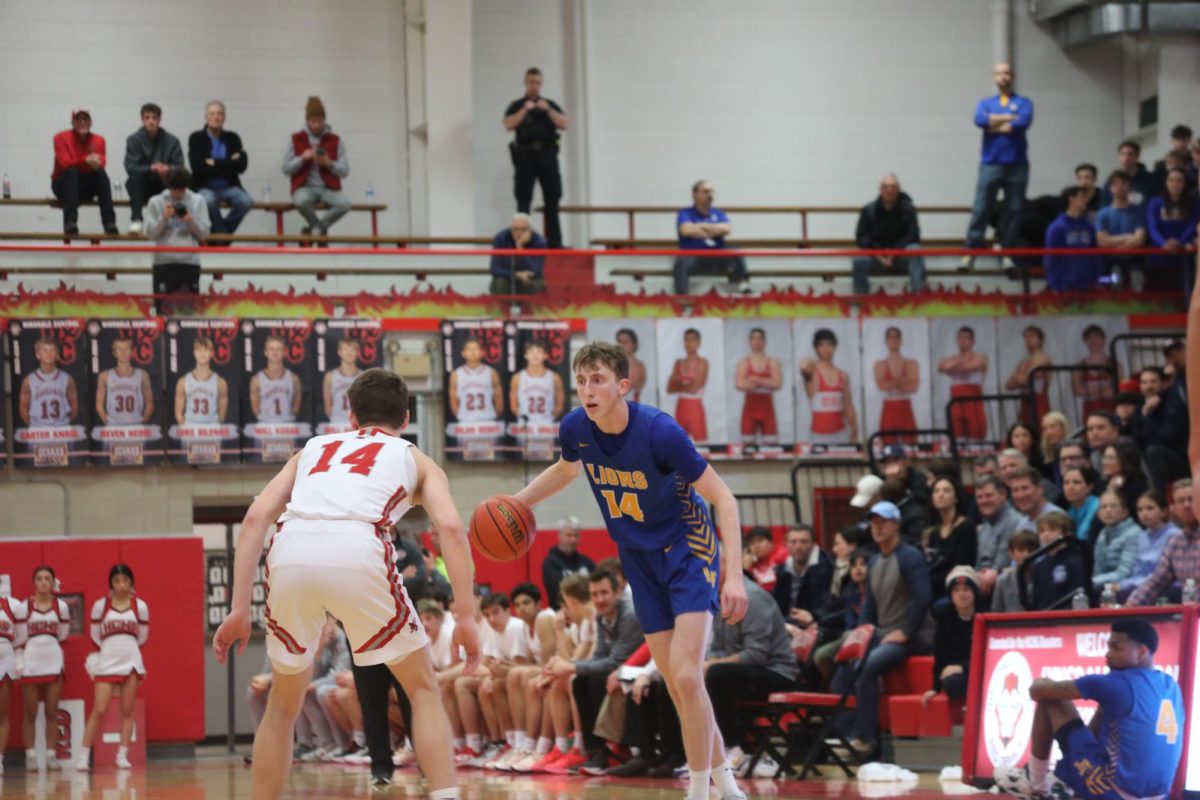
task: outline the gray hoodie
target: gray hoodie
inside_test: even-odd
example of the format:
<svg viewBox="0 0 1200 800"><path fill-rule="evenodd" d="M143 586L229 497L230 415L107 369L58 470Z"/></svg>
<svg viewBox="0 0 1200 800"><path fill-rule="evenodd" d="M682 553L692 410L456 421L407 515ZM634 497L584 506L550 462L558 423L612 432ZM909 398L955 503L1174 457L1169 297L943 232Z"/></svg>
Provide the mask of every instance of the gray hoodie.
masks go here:
<svg viewBox="0 0 1200 800"><path fill-rule="evenodd" d="M1008 543L1010 536L1025 517L1006 500L993 519L984 518L978 529L978 549L976 569L980 570L987 569L1001 570L1012 562L1008 552Z"/></svg>
<svg viewBox="0 0 1200 800"><path fill-rule="evenodd" d="M160 128L158 134L152 139L143 126L127 138L124 165L127 174L148 173L152 164L159 163L178 168L184 167L184 157L180 142L175 136Z"/></svg>
<svg viewBox="0 0 1200 800"><path fill-rule="evenodd" d="M155 241L156 245L164 247L193 247L205 242L211 230L207 204L202 196L188 189L180 202L186 205L193 219L190 225L177 217L166 218L164 209L167 203L175 203L168 189L150 199L145 211L145 236ZM153 264L200 264L199 253L155 253Z"/></svg>
<svg viewBox="0 0 1200 800"><path fill-rule="evenodd" d="M735 625L729 625L719 614L713 617L713 637L708 654L710 658L721 658L738 654L738 663L763 667L790 680L799 679L799 669L784 619L774 598L758 585L748 580L744 583L749 603L745 617Z"/></svg>

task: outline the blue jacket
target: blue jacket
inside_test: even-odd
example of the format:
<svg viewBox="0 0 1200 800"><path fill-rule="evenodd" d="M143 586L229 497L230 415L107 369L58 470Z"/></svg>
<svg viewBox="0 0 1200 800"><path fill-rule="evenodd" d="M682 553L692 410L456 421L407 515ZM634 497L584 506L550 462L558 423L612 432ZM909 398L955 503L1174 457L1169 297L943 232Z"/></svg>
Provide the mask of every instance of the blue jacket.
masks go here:
<svg viewBox="0 0 1200 800"><path fill-rule="evenodd" d="M493 255L490 259L490 271L493 277L510 278L515 271L532 271L537 279L543 279L545 256L510 256ZM492 245L493 249L516 249L515 241L510 229L506 228L494 236ZM527 249L546 249L548 245L544 237L537 232L533 232Z"/></svg>
<svg viewBox="0 0 1200 800"><path fill-rule="evenodd" d="M984 98L977 104L974 116L974 124L983 130L981 153L981 163L1003 165L1028 164L1027 152L1026 131L1031 125L1033 120L1033 103L1028 98L1014 94L1008 98L1007 104L1001 105L1000 95ZM1011 133L996 133L988 130L988 119L990 114L1015 114Z"/></svg>
<svg viewBox="0 0 1200 800"><path fill-rule="evenodd" d="M1048 288L1054 291L1085 291L1094 288L1103 268L1099 256L1083 255L1044 255L1043 264ZM1086 217L1076 219L1063 212L1054 220L1046 231L1045 244L1046 248L1095 248L1097 244L1095 229Z"/></svg>
<svg viewBox="0 0 1200 800"><path fill-rule="evenodd" d="M1135 521L1128 518L1114 526L1104 526L1095 538L1093 556L1094 563L1092 579L1094 587L1099 590L1102 585L1121 582L1132 575L1137 561L1139 534L1143 531Z"/></svg>

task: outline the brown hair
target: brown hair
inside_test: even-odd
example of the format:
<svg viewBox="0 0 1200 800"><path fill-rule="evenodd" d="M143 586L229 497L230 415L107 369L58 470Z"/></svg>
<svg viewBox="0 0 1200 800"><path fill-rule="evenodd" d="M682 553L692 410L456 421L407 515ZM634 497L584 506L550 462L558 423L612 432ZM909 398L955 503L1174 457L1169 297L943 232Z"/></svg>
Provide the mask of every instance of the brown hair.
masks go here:
<svg viewBox="0 0 1200 800"><path fill-rule="evenodd" d="M559 590L562 597L570 597L581 603L590 603L589 581L587 573L577 572L564 577L560 584Z"/></svg>
<svg viewBox="0 0 1200 800"><path fill-rule="evenodd" d="M1071 518L1065 513L1056 511L1057 512L1051 512L1039 518L1036 522L1037 528L1040 533L1044 529L1058 530L1065 536L1069 536L1075 533L1075 525Z"/></svg>
<svg viewBox="0 0 1200 800"><path fill-rule="evenodd" d="M577 371L582 367L606 367L612 370L616 375L618 380L629 378L629 361L627 353L620 345L603 341L597 340L583 346L576 354L572 363L572 370Z"/></svg>
<svg viewBox="0 0 1200 800"><path fill-rule="evenodd" d="M1015 471L1009 479L1010 485L1014 481L1021 479L1029 480L1035 486L1041 486L1042 476L1038 470L1032 467L1026 466Z"/></svg>
<svg viewBox="0 0 1200 800"><path fill-rule="evenodd" d="M350 406L360 426L381 425L393 428L400 428L406 423L408 414L409 392L403 379L389 369L372 368L360 373L347 392Z"/></svg>
<svg viewBox="0 0 1200 800"><path fill-rule="evenodd" d="M1039 546L1039 542L1035 534L1025 530L1020 530L1011 534L1008 544L1008 549L1010 552L1017 551L1033 552L1037 550Z"/></svg>

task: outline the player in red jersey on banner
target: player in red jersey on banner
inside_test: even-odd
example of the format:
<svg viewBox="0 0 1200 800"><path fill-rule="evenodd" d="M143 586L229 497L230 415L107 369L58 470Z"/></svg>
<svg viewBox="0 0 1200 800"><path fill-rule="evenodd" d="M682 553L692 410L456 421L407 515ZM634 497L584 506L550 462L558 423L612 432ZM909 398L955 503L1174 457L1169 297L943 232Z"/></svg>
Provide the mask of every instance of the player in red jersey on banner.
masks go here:
<svg viewBox="0 0 1200 800"><path fill-rule="evenodd" d="M843 443L856 441L858 433L857 416L848 374L832 362L839 343L835 334L831 329L822 328L816 331L813 338L813 348L817 356L817 361L807 358L801 359L799 367L805 390L811 405L811 443Z"/></svg>
<svg viewBox="0 0 1200 800"><path fill-rule="evenodd" d="M414 504L423 506L438 533L455 598L472 597L472 561L464 527L442 469L399 434L408 422L408 391L402 379L386 369L369 369L349 389L351 432L314 437L271 481L251 506L243 523L235 556L232 608L212 641L215 654L223 664L231 647L240 642L239 653L250 638L250 590L268 530L274 530L267 553L267 651L272 663L273 681L266 712L256 734L253 758L254 798L279 798L291 764L293 726L308 688L314 658L327 612L341 621L358 665L388 664L411 702L414 725L410 735L433 800L458 799L450 724L442 704L427 637L395 567L391 528ZM455 639L465 648L468 671L479 662L479 638L470 604L457 604ZM375 785L389 784L390 777L376 775Z"/></svg>
<svg viewBox="0 0 1200 800"><path fill-rule="evenodd" d="M674 418L694 442L705 442L708 438L706 415L703 397L709 370L708 360L698 354L701 338L699 331L690 327L684 334L685 357L676 360L667 384L667 393L678 395Z"/></svg>
<svg viewBox="0 0 1200 800"><path fill-rule="evenodd" d="M743 439L760 443L775 443L778 438L778 427L774 405L774 395L782 386L782 373L779 359L769 356L765 353L766 333L762 328L753 328L749 335L750 354L739 361L736 368L735 384L737 389L745 394L741 419L741 434Z"/></svg>

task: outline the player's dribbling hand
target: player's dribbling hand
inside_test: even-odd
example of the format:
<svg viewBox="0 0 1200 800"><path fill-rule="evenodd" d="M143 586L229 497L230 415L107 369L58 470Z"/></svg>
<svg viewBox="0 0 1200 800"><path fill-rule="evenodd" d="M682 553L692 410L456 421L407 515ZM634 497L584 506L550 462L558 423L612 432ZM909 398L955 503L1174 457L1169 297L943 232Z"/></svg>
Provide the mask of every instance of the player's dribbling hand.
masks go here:
<svg viewBox="0 0 1200 800"><path fill-rule="evenodd" d="M735 577L730 577L723 581L723 585L720 592L721 614L724 620L730 625L735 625L743 619L747 611L748 601L742 577L740 573Z"/></svg>
<svg viewBox="0 0 1200 800"><path fill-rule="evenodd" d="M237 643L237 656L243 654L251 634L249 615L247 611L236 610L229 613L219 627L214 636L212 645L215 656L220 664L225 664L230 650Z"/></svg>
<svg viewBox="0 0 1200 800"><path fill-rule="evenodd" d="M466 651L466 658L464 664L464 674L473 674L480 664L481 659L479 637L475 619L471 616L465 616L465 618L457 619L453 639L454 643L461 646Z"/></svg>

